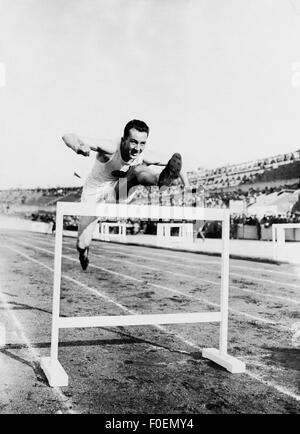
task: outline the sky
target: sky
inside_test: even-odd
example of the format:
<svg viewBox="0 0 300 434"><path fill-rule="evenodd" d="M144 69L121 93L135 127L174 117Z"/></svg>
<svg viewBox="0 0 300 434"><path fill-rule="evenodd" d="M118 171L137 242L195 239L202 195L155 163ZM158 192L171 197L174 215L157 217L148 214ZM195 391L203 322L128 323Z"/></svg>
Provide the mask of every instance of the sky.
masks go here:
<svg viewBox="0 0 300 434"><path fill-rule="evenodd" d="M142 119L150 126L147 149L165 161L175 152L182 153L185 171L203 167L211 168L294 151L300 148L300 0L29 0L0 0L0 188L26 188L81 185L83 181L73 176L75 171L85 176L93 164L94 154L87 158L77 155L65 146L61 138L64 133L71 133L96 138L113 138L122 136L124 125L133 118Z"/></svg>

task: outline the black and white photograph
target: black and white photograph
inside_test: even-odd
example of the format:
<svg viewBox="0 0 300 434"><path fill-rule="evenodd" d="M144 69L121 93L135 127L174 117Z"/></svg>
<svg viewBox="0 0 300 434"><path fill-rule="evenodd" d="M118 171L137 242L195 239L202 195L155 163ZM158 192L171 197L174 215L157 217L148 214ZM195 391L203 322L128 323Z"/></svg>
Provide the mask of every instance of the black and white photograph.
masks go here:
<svg viewBox="0 0 300 434"><path fill-rule="evenodd" d="M202 415L300 414L300 0L0 0L0 415L98 414L104 431L199 431Z"/></svg>

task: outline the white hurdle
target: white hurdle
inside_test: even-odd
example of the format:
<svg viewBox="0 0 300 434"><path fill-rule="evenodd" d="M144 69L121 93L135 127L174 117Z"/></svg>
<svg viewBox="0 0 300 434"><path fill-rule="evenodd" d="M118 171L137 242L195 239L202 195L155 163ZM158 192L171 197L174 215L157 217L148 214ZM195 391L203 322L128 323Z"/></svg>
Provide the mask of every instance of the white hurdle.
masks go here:
<svg viewBox="0 0 300 434"><path fill-rule="evenodd" d="M229 280L229 209L215 209L191 207L150 206L140 205L112 204L100 204L95 206L76 203L58 202L56 216L55 257L53 295L51 342L50 357L42 357L41 366L51 387L68 386L68 376L58 359L59 330L63 328L104 327L188 323L215 322L220 322L219 349L207 348L202 350L202 356L211 360L225 368L232 373L241 373L245 371L245 363L227 354L228 328L228 302ZM217 220L222 221L222 258L221 281L220 311L191 313L160 314L80 317L60 317L60 296L63 220L64 215L96 215L100 217L121 219L134 218L142 219L191 220Z"/></svg>
<svg viewBox="0 0 300 434"><path fill-rule="evenodd" d="M176 245L184 245L193 244L193 223L167 223L163 222L157 224L157 246L164 246L169 247ZM178 229L178 235L171 235L172 229Z"/></svg>
<svg viewBox="0 0 300 434"><path fill-rule="evenodd" d="M273 255L273 259L280 261L285 261L298 264L300 263L300 223L283 223L279 224L272 224L272 233ZM290 243L288 250L285 242L286 240L286 230L292 231L292 237L290 233L290 238L297 242L295 243Z"/></svg>
<svg viewBox="0 0 300 434"><path fill-rule="evenodd" d="M126 232L126 222L116 222L118 223L110 222L100 222L99 229L100 233L99 234L99 239L103 241L115 241L122 242L126 243L127 239ZM110 233L110 228L114 227L112 228L118 228L118 234L114 234Z"/></svg>

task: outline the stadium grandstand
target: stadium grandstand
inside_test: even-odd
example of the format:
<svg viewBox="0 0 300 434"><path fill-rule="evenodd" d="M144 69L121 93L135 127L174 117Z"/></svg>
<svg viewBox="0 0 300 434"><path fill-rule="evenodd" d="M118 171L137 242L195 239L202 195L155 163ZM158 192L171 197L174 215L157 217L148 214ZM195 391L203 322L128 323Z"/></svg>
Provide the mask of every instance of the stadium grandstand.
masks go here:
<svg viewBox="0 0 300 434"><path fill-rule="evenodd" d="M291 185L298 185L300 173L300 150L291 153L278 155L273 157L251 161L246 163L223 166L219 168L208 170L202 168L188 173L189 179L191 184L196 186L200 184L210 190L235 191L237 188L244 192L248 191L251 184L257 188L267 189L273 187L279 187L285 182Z"/></svg>
<svg viewBox="0 0 300 434"><path fill-rule="evenodd" d="M190 189L184 191L179 181L164 191L159 191L158 187L145 188L140 185L137 189L133 201L138 204L182 205L191 206L220 207L230 207L233 222L255 225L262 221L266 226L276 222L300 222L300 150L293 152L239 164L228 165L209 170L202 168L187 173L190 184ZM80 201L81 187L55 187L57 188L13 189L0 191L0 213L8 215L13 215L37 221L55 221L56 202L61 201L75 202ZM67 223L70 228L77 229L77 218L71 218Z"/></svg>

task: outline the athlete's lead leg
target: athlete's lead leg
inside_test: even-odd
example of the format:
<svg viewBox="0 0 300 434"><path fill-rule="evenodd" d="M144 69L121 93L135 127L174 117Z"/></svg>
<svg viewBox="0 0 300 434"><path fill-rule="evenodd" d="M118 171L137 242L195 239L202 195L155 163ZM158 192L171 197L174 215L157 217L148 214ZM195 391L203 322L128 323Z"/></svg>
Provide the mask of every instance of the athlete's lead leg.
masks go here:
<svg viewBox="0 0 300 434"><path fill-rule="evenodd" d="M86 270L89 264L89 257L88 259L89 248L97 222L98 218L94 216L82 216L79 221L78 230L78 235L77 242L76 246L79 253L79 259L81 266L84 271Z"/></svg>

